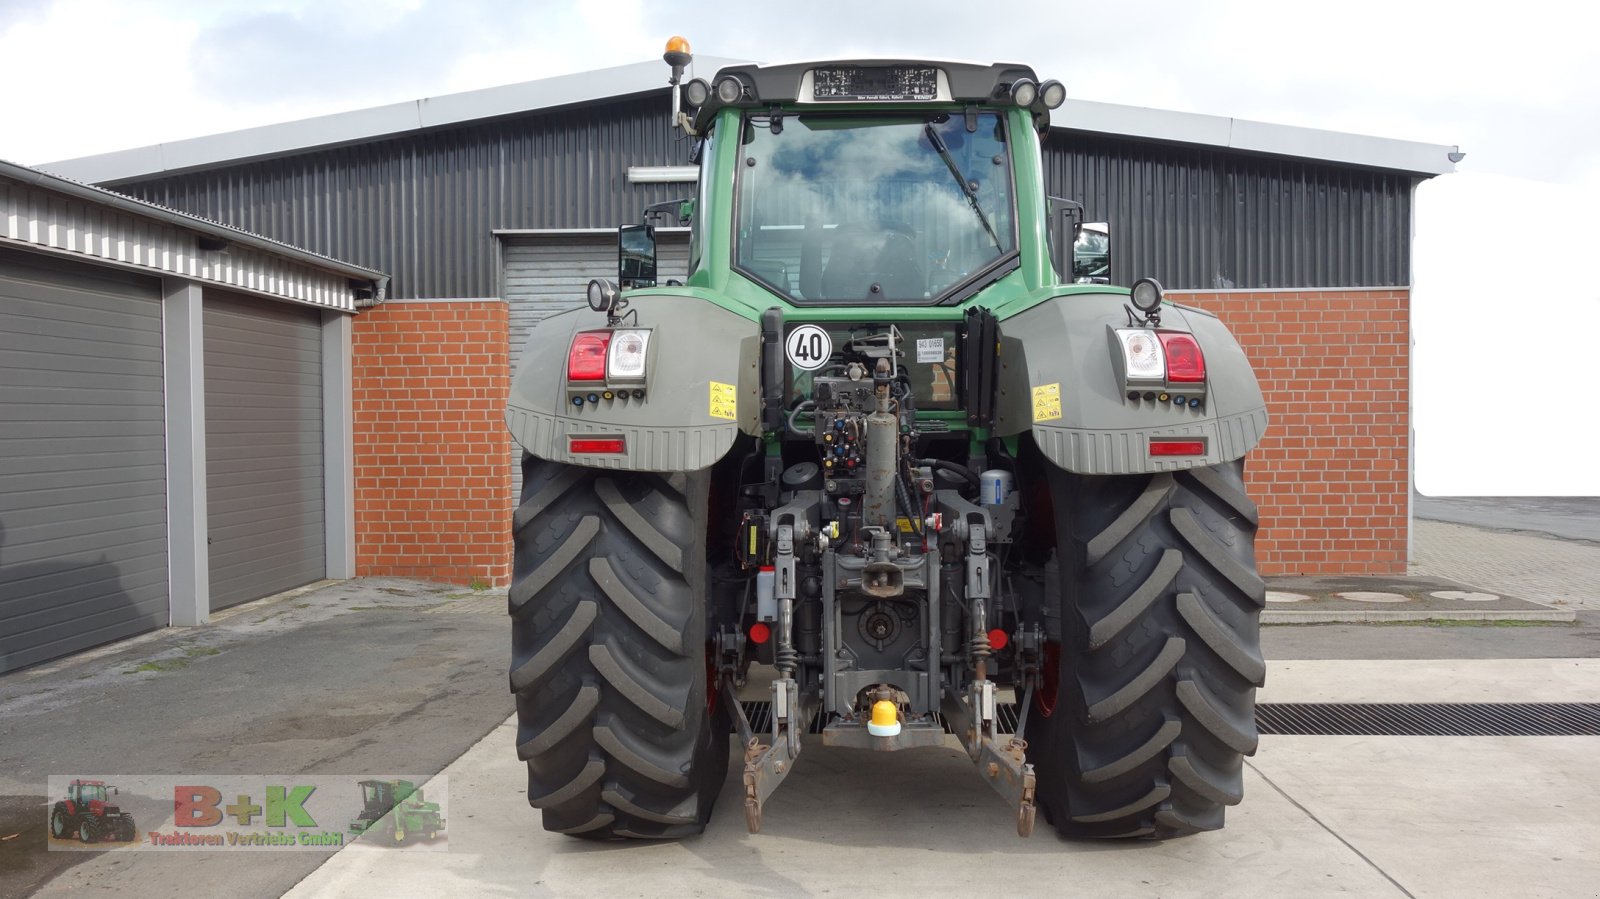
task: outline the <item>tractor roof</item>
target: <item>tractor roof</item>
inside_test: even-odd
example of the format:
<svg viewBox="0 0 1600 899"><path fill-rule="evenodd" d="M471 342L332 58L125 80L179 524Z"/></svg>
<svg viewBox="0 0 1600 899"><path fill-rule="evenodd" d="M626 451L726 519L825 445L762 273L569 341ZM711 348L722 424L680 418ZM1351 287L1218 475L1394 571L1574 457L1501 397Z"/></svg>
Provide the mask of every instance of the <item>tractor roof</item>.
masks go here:
<svg viewBox="0 0 1600 899"><path fill-rule="evenodd" d="M712 79L709 99L694 113L696 128L704 129L718 110L727 106L766 107L775 104L818 101L816 71L936 69L940 73L937 97L923 97L941 102L976 103L994 102L1002 98L1009 84L1021 79L1039 82L1032 67L1018 63L983 63L966 61L896 58L818 60L770 64L744 63L722 66ZM744 97L733 103L724 103L719 99L716 85L728 76L739 79L745 87ZM838 95L828 100L847 99Z"/></svg>
<svg viewBox="0 0 1600 899"><path fill-rule="evenodd" d="M72 785L89 786L89 785L98 786L104 786L106 782L99 780L76 779L72 781Z"/></svg>

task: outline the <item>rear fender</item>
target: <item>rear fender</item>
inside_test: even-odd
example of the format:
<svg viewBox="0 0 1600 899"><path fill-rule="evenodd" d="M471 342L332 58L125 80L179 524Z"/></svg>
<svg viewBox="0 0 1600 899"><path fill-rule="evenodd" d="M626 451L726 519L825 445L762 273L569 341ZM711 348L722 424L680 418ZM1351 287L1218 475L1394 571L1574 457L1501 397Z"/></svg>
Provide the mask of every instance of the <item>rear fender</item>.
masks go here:
<svg viewBox="0 0 1600 899"><path fill-rule="evenodd" d="M505 420L515 441L527 452L550 461L599 468L667 472L706 469L727 453L740 432L759 433L758 324L697 297L685 295L630 295L627 319L619 328L650 328L644 399L622 397L574 406L567 376L568 353L575 333L606 328L605 316L583 307L541 320L530 335L511 385ZM622 437L625 450L619 454L570 453L571 437ZM587 389L602 397L607 385L595 385Z"/></svg>
<svg viewBox="0 0 1600 899"><path fill-rule="evenodd" d="M1262 439L1268 416L1259 384L1238 342L1216 317L1195 308L1165 304L1161 307L1162 328L1192 332L1205 355L1206 389L1202 408L1127 399L1108 329L1129 326L1127 293L1083 293L1055 298L1001 320L999 391L996 432L1005 437L1031 431L1042 452L1053 464L1074 473L1098 475L1145 473L1214 465L1242 457ZM1166 437L1203 437L1207 452L1198 456L1150 457L1149 440Z"/></svg>

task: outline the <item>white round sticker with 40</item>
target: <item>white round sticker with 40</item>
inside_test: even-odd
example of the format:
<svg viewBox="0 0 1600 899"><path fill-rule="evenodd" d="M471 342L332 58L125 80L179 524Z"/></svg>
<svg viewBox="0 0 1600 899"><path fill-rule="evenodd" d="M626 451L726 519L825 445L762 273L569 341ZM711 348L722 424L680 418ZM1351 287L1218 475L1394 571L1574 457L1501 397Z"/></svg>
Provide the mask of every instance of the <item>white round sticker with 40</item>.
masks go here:
<svg viewBox="0 0 1600 899"><path fill-rule="evenodd" d="M826 330L816 324L803 324L794 328L788 336L785 344L787 358L796 369L810 371L818 369L827 364L832 354L832 341Z"/></svg>

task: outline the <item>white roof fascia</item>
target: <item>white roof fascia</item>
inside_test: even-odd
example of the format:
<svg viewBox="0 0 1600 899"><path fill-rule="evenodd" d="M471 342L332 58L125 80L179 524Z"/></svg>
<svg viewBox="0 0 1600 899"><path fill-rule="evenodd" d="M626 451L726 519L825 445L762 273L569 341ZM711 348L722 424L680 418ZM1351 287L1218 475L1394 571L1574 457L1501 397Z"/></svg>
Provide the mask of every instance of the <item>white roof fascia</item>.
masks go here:
<svg viewBox="0 0 1600 899"><path fill-rule="evenodd" d="M35 166L82 182L103 184L383 138L415 131L612 99L666 88L667 68L657 60L491 88L482 89L48 163ZM1176 142L1433 175L1456 171L1448 156L1453 147L1223 117L1069 98L1052 116L1052 127L1170 142ZM738 60L702 56L686 77L711 77L724 66L749 64Z"/></svg>
<svg viewBox="0 0 1600 899"><path fill-rule="evenodd" d="M1447 158L1453 147L1217 116L1070 99L1059 109L1052 112L1051 127L1156 140L1178 142L1434 175L1455 172L1455 165Z"/></svg>
<svg viewBox="0 0 1600 899"><path fill-rule="evenodd" d="M34 167L86 183L100 184L371 140L413 131L610 99L667 88L669 71L664 62L652 61L338 113L101 154L38 164ZM740 61L706 57L695 68L707 73Z"/></svg>

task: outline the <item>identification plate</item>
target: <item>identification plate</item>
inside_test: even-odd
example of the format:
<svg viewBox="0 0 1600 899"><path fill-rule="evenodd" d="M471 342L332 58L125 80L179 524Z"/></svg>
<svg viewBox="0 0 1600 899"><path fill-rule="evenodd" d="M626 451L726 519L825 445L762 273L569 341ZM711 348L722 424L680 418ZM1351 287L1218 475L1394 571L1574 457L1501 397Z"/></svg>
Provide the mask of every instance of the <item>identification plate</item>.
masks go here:
<svg viewBox="0 0 1600 899"><path fill-rule="evenodd" d="M944 340L941 336L937 338L919 338L916 342L916 362L921 363L940 363L945 361Z"/></svg>

